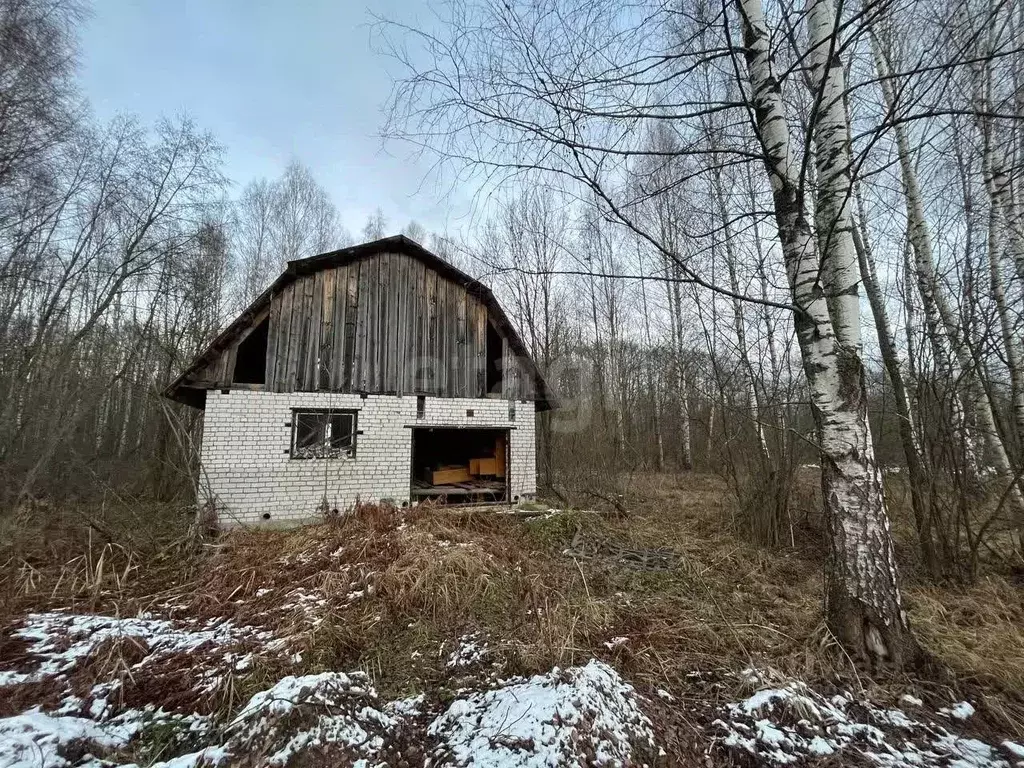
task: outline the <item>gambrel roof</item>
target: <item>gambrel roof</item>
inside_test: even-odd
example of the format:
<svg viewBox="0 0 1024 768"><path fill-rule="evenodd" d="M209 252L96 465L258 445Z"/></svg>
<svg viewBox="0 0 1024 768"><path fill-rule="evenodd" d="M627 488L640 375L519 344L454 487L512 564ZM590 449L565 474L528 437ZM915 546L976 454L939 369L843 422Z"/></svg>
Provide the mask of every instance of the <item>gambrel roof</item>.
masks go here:
<svg viewBox="0 0 1024 768"><path fill-rule="evenodd" d="M217 336L211 343L162 393L171 399L197 407L205 407L205 390L230 386L223 377L209 376L209 370L232 349L237 350L238 346L260 323L273 316L271 306L295 288L294 284L305 277L363 262L376 257L390 258L396 254L411 258L449 283L462 287L458 293L471 297L508 346L509 358L530 384L523 383L523 398L535 400L538 411L557 407L556 399L516 331L489 288L402 234L290 262L284 272L244 311ZM368 391L353 379L344 381L347 391ZM316 386L300 387L304 389L340 389L338 380L323 386ZM472 328L475 343L483 344L479 329ZM278 382L274 391L291 391ZM465 316L460 316L459 323L467 323ZM408 300L402 297L396 304ZM448 308L455 313L454 305Z"/></svg>

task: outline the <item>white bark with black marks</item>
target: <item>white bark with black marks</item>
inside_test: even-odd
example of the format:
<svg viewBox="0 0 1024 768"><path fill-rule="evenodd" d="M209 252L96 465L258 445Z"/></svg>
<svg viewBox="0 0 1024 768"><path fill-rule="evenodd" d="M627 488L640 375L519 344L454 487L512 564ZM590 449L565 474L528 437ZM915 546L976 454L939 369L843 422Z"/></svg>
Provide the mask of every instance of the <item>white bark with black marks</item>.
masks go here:
<svg viewBox="0 0 1024 768"><path fill-rule="evenodd" d="M824 163L819 173L835 221L822 236L826 269L819 269L819 256L794 163L780 85L775 74L761 0L737 0L744 24L745 51L756 121L774 196L776 218L794 304L798 306L795 322L821 450L822 484L828 532L827 550L826 622L846 650L872 663L905 662L915 649L902 603L889 520L868 424L866 390L860 346L856 253L842 242L842 230L849 239L849 209L833 197L849 182L848 169L842 169L847 133L842 103L842 68L830 39L834 32L834 10L829 0L814 0L809 10L809 26L816 74L821 90L820 128L815 135Z"/></svg>

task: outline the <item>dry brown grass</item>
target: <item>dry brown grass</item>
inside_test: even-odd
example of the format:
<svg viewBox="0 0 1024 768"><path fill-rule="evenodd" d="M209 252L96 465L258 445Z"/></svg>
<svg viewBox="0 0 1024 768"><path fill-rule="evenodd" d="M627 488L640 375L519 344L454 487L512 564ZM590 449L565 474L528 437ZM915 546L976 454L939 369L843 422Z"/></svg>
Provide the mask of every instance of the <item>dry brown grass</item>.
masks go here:
<svg viewBox="0 0 1024 768"><path fill-rule="evenodd" d="M695 474L639 476L630 488L628 516L567 512L536 521L480 510L362 505L353 515L328 523L291 530L235 531L185 557L179 549L143 557L110 549L99 579L95 550L71 573L58 574L42 560L32 562L32 577L19 576L27 604L113 599L122 614L141 607L201 618L223 616L292 638L303 654L304 671L363 668L385 697L454 684L443 658L455 638L477 630L485 636L504 673L535 673L597 657L611 661L649 695L662 687L686 704L663 708L657 724L664 743L681 750L697 738L700 710L711 711L719 697L743 695L734 672L750 665L821 685L868 687L885 698L909 690L944 698L969 694L1011 734L1024 731L1024 611L1020 590L995 573L968 590L908 583L907 594L912 620L925 646L953 673L938 680L889 679L879 690L830 642L821 622L821 531L814 513L812 486L794 501L794 526L786 538L792 545L771 551L748 544L732 532L733 505L726 484L717 478ZM629 547L671 548L681 555L681 567L669 572L637 572L602 558L575 560L562 554L578 528L585 537L608 539ZM280 670L272 665L258 668L217 692L225 702L235 702L274 679ZM313 625L302 607L280 608L299 589L323 599L322 620ZM604 643L619 635L628 641L609 649ZM80 571L89 562L92 582Z"/></svg>
<svg viewBox="0 0 1024 768"><path fill-rule="evenodd" d="M194 540L189 537L190 513L176 506L154 504L144 507L126 503L74 506L56 506L35 502L0 516L0 625L26 612L55 605L86 611L137 610L126 604L137 596L149 596L179 581L190 578L197 561Z"/></svg>
<svg viewBox="0 0 1024 768"><path fill-rule="evenodd" d="M972 586L963 588L947 588L931 586L917 586L908 590L911 619L917 629L921 641L955 670L960 677L1011 690L1024 691L1024 592L1001 578L987 577Z"/></svg>

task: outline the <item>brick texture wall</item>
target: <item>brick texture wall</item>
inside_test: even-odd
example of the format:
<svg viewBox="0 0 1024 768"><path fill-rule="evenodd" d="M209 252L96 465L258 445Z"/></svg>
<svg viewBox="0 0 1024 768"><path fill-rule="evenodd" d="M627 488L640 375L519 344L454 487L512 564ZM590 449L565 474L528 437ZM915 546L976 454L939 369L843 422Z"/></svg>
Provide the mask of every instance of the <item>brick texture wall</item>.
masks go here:
<svg viewBox="0 0 1024 768"><path fill-rule="evenodd" d="M318 517L325 498L329 508L345 510L357 501L390 499L399 505L410 502L412 426L453 426L510 428L510 485L512 497L531 497L536 491L535 411L533 402L515 402L515 420L509 420L510 401L493 399L426 398L424 415L418 419L416 396L359 395L324 393L275 393L235 390L225 394L215 390L207 394L201 457L200 493L215 503L221 526L245 524L270 525L308 521ZM290 459L292 408L358 409L358 435L355 457L344 459Z"/></svg>

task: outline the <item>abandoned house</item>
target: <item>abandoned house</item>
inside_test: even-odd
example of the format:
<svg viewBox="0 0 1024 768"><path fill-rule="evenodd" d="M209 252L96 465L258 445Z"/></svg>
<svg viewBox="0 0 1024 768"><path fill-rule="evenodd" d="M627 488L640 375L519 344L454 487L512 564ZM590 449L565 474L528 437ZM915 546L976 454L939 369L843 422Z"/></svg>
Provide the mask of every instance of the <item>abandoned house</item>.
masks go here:
<svg viewBox="0 0 1024 768"><path fill-rule="evenodd" d="M553 408L555 398L490 290L411 240L396 236L288 263L287 269L164 391L169 398L204 410L200 477L201 500L212 506L221 525L295 522L345 510L358 501L390 500L401 506L432 498L448 501L517 501L535 494L535 411Z"/></svg>

